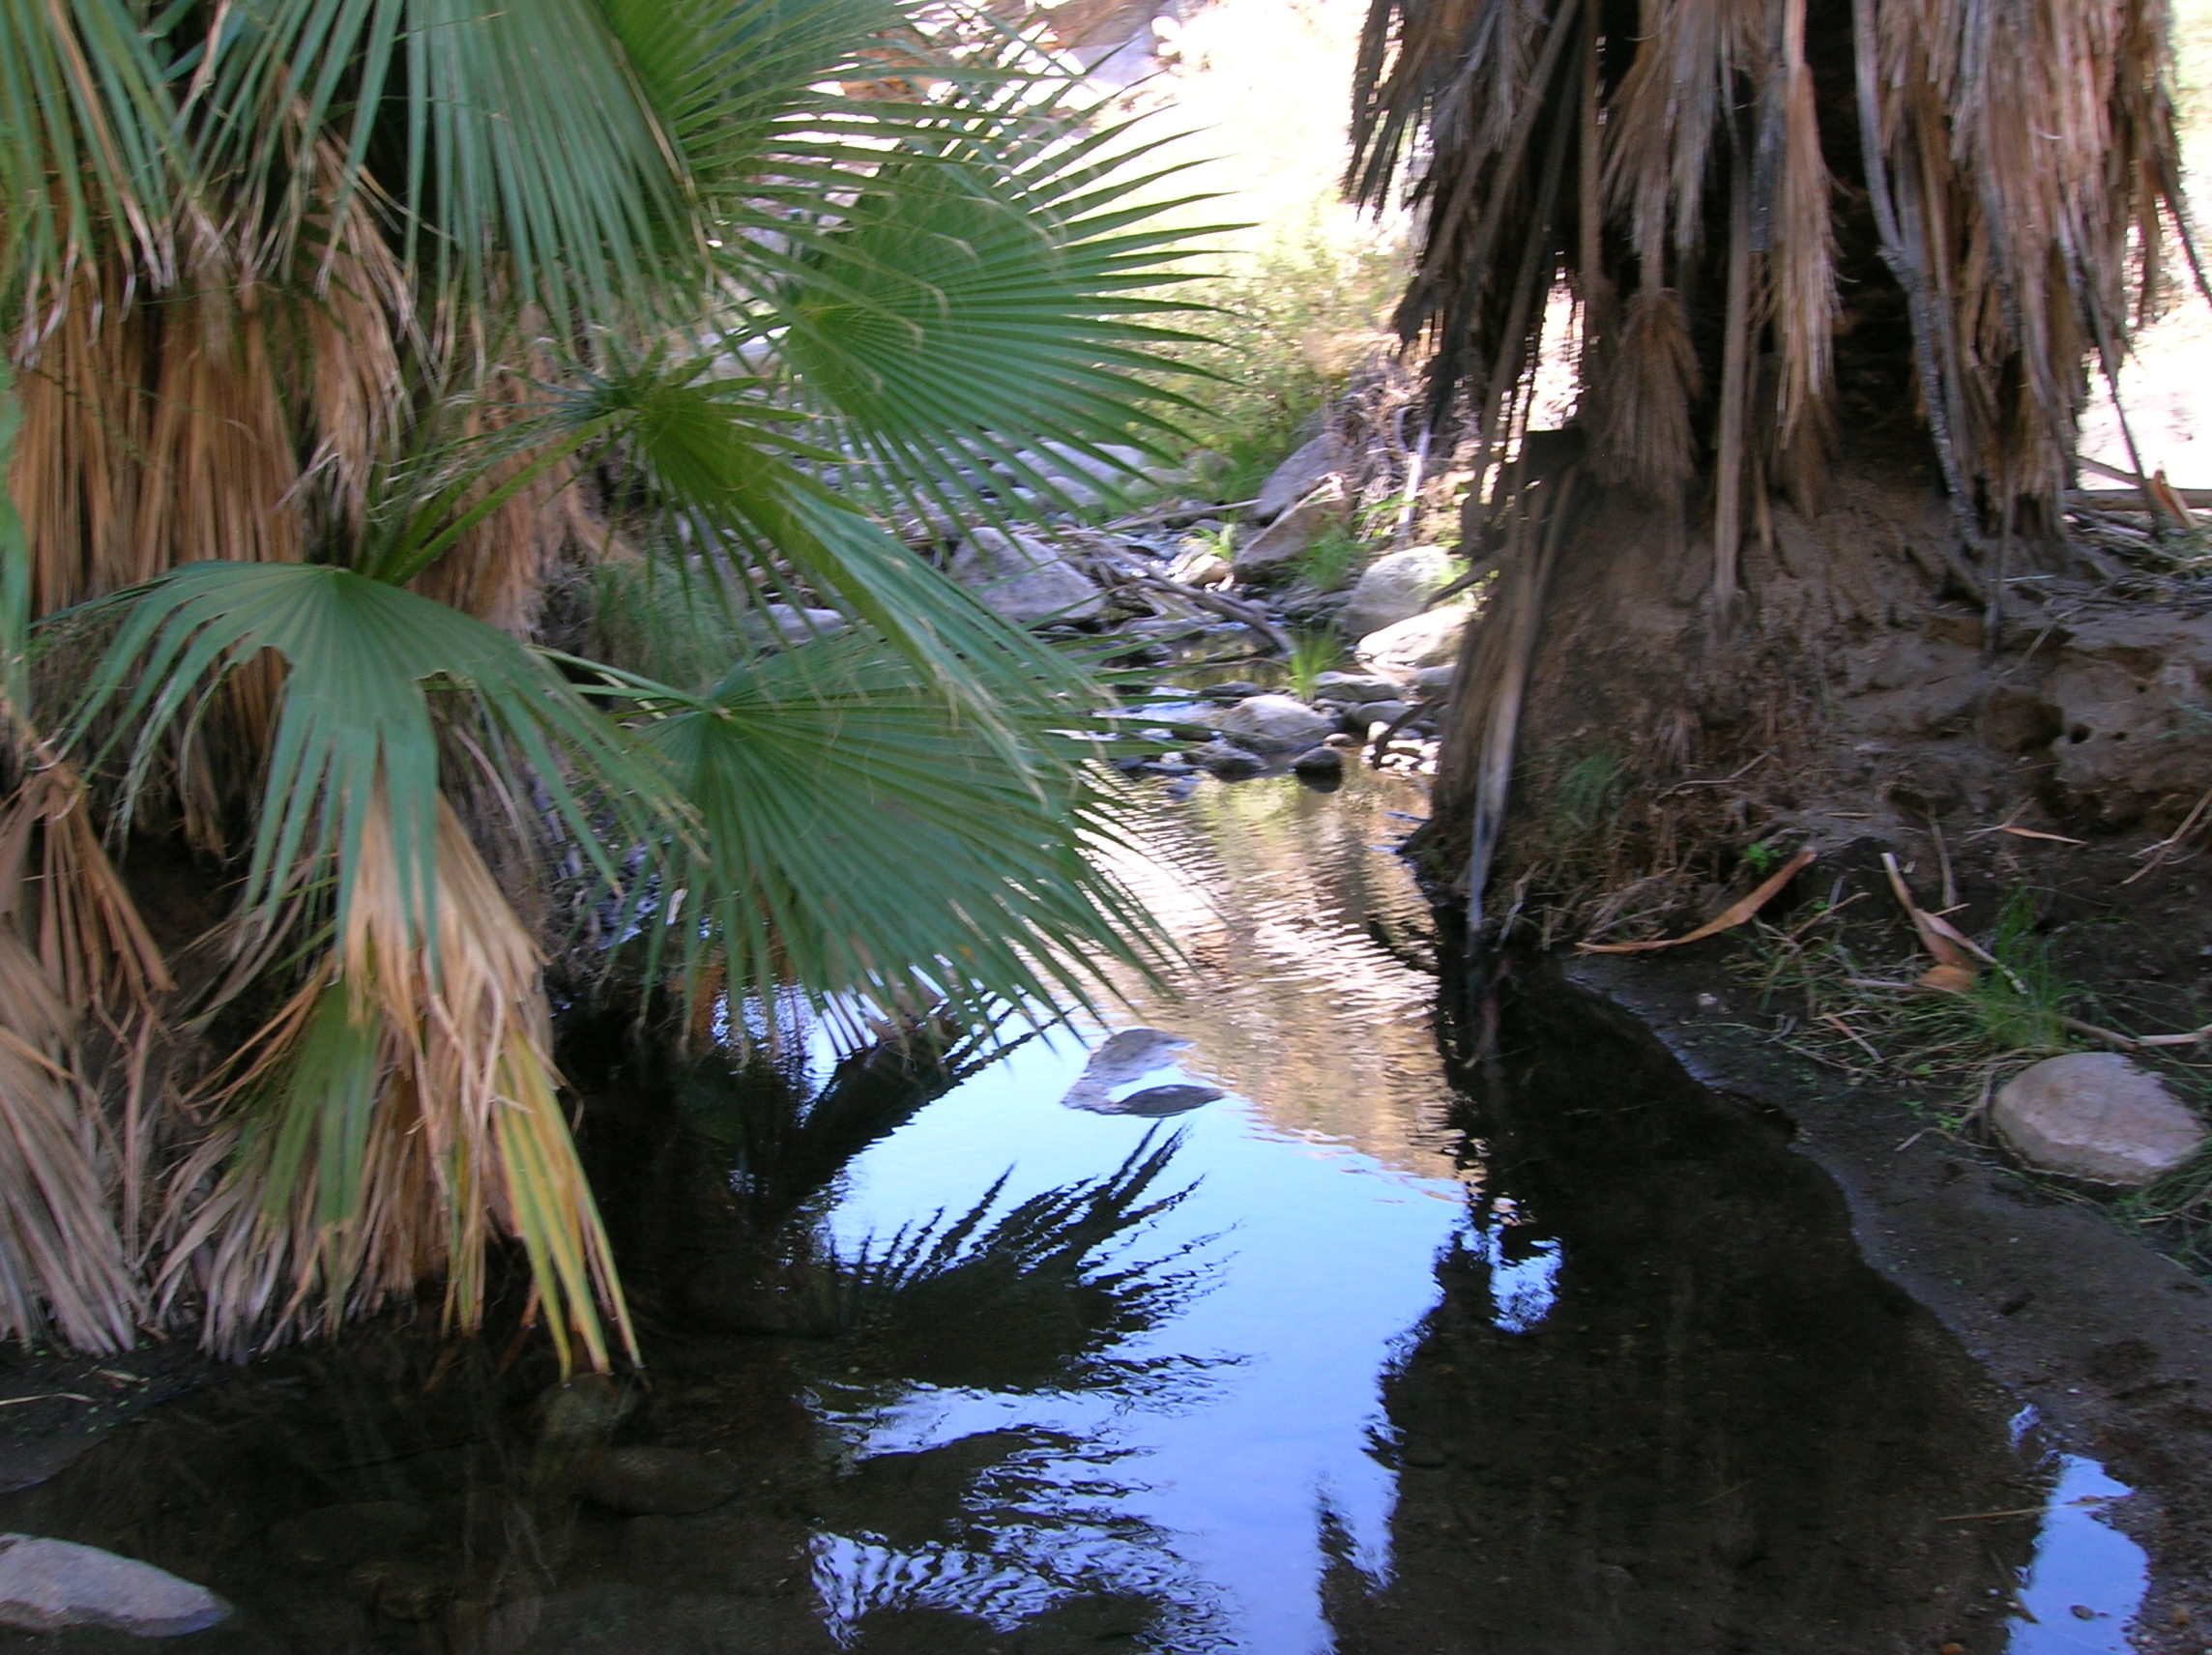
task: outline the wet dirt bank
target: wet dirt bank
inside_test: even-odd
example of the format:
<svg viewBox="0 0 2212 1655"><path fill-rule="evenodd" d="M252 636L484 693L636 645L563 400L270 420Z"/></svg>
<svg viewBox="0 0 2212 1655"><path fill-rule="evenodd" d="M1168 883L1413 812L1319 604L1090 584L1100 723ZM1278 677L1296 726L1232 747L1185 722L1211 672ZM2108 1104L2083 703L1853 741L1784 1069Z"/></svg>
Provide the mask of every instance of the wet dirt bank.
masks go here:
<svg viewBox="0 0 2212 1655"><path fill-rule="evenodd" d="M1749 997L1717 957L1660 961L1571 956L1522 968L1513 992L1559 1019L1596 1019L1631 1048L1668 1055L1710 1092L1787 1134L1791 1148L1827 1174L1848 1206L1851 1234L1865 1262L1936 1318L1995 1380L2032 1406L2063 1445L2100 1460L2137 1492L2110 1514L2151 1553L2153 1579L2135 1636L2139 1647L2164 1655L2195 1655L2212 1644L2212 1291L2118 1227L2097 1208L2034 1186L1986 1154L1912 1125L1892 1097L1806 1072L1744 1027Z"/></svg>

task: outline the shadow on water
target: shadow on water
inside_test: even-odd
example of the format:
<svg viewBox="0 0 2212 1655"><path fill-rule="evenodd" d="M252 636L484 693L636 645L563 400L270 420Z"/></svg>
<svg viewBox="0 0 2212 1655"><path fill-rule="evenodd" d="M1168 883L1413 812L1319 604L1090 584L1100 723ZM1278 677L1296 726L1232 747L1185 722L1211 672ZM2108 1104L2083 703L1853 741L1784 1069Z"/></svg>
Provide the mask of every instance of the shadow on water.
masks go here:
<svg viewBox="0 0 2212 1655"><path fill-rule="evenodd" d="M1957 1521L1969 1514L2040 1508L2049 1484L2016 1452L2005 1402L1929 1316L1859 1260L1841 1197L1822 1172L1786 1149L1787 1133L1699 1089L1639 1033L1617 1028L1541 978L1509 998L1499 1058L1453 1065L1468 1107L1470 1224L1437 1262L1442 1296L1382 1385L1388 1428L1380 1446L1403 1467L1386 1582L1339 1568L1330 1609L1341 1651L1858 1651L2005 1648L2011 1628L2009 1587L2034 1535L2034 1522Z"/></svg>
<svg viewBox="0 0 2212 1655"><path fill-rule="evenodd" d="M1122 1114L1067 1035L1001 1047L927 1030L907 1045L840 1056L800 1037L750 1062L636 1043L626 1018L570 1017L562 1060L589 1102L583 1142L641 1319L651 1382L557 1385L534 1344L444 1344L432 1312L221 1377L107 1437L51 1482L0 1497L0 1528L58 1535L149 1559L225 1593L239 1613L181 1646L229 1655L1058 1655L1121 1649L1179 1655L1567 1655L1571 1652L2116 1651L2140 1562L2093 1503L2115 1492L2087 1462L2037 1461L2019 1445L2010 1408L1938 1328L1858 1260L1840 1197L1776 1126L1698 1089L1646 1039L1534 978L1505 1005L1500 1059L1458 1060L1459 1028L1436 1029L1420 906L1388 850L1405 794L1359 777L1331 799L1266 781L1162 804L1173 922L1205 974L1179 1002L1135 995L1129 1018L1180 1037L1132 1036L1126 1088L1210 1099L1166 1124ZM0 1635L0 1651L145 1649L113 1632Z"/></svg>

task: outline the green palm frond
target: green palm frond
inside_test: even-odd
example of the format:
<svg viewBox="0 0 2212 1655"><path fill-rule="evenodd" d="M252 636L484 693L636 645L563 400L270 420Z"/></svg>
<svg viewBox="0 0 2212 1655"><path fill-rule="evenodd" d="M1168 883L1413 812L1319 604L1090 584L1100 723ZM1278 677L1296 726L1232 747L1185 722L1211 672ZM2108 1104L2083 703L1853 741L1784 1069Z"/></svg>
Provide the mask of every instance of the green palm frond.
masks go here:
<svg viewBox="0 0 2212 1655"><path fill-rule="evenodd" d="M810 594L839 609L905 655L944 700L961 703L976 720L992 721L1000 694L1030 695L1040 682L1073 694L1082 684L1082 674L1056 653L1008 624L928 566L813 474L834 455L806 444L791 429L792 412L768 403L756 381L707 378L704 363L648 363L627 374L589 380L565 416L580 424L620 430L629 459L669 518L686 532L662 537L670 546L689 540L726 581L752 601L801 601ZM717 600L712 587L698 600Z"/></svg>
<svg viewBox="0 0 2212 1655"><path fill-rule="evenodd" d="M344 569L318 566L213 563L189 565L111 602L125 618L88 687L73 722L79 733L109 711L129 751L122 812L127 820L166 736L196 708L205 689L265 650L283 659L287 672L255 822L246 903L272 906L284 895L294 867L333 851L338 856L337 916L341 928L350 906L364 828L380 799L389 801L402 898L418 930L427 931L421 910L433 886L440 765L430 698L435 690L462 696L513 749L576 841L613 877L597 813L612 804L619 826L637 835L665 827L651 815L666 789L649 763L544 660L509 636L445 605ZM570 783L571 762L596 783L588 799Z"/></svg>
<svg viewBox="0 0 2212 1655"><path fill-rule="evenodd" d="M56 297L50 290L105 241L129 244L151 272L167 269L166 224L174 196L170 161L178 131L162 40L130 0L0 0L0 305L25 311L10 321L35 323L39 307Z"/></svg>
<svg viewBox="0 0 2212 1655"><path fill-rule="evenodd" d="M1051 499L1058 486L1023 456L1043 442L1099 458L1117 437L1164 457L1176 397L1157 391L1158 348L1186 338L1165 324L1188 308L1168 296L1179 277L1172 249L1183 240L1161 217L1184 202L1162 200L1128 124L1083 132L1058 128L1049 111L1025 117L1026 131L918 138L885 162L840 222L804 247L799 268L774 289L775 348L799 396L821 413L858 463L846 475L864 497L900 506L918 495L958 510L977 505L962 478L993 466Z"/></svg>
<svg viewBox="0 0 2212 1655"><path fill-rule="evenodd" d="M659 870L658 911L645 930L649 956L695 973L704 963L724 967L732 991L766 996L796 986L817 1009L854 996L893 1016L944 1002L971 1022L1006 1002L1033 1006L1120 993L1116 970L1140 977L1166 965L1169 948L1100 854L1124 838L1119 811L1086 740L1069 734L1087 715L1051 696L1039 694L995 730L965 717L896 654L865 637L814 644L741 665L706 695L689 696L634 679L610 680L610 693L645 712L642 729L697 823L691 841L673 841Z"/></svg>

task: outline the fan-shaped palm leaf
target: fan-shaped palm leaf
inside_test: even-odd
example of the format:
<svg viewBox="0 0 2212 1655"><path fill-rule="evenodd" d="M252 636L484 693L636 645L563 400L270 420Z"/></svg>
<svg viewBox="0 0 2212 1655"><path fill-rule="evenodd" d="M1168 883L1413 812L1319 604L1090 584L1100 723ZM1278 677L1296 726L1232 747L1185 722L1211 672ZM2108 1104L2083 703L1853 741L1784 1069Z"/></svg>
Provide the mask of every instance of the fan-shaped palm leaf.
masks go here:
<svg viewBox="0 0 2212 1655"><path fill-rule="evenodd" d="M640 732L663 759L676 791L697 814L693 836L670 842L648 952L695 970L706 958L725 967L733 988L768 995L791 984L821 1007L839 996L861 995L886 1013L909 1012L946 999L973 1019L1006 1002L1034 1004L1114 991L1113 968L1141 974L1164 965L1168 953L1136 900L1092 852L1122 833L1089 742L1069 733L1088 714L1043 695L1017 709L1021 723L991 728L968 717L878 643L862 638L810 645L741 665L705 695L692 696L626 678L609 687L647 713Z"/></svg>
<svg viewBox="0 0 2212 1655"><path fill-rule="evenodd" d="M401 900L418 934L433 935L423 911L434 883L439 779L431 692L442 687L462 697L512 746L575 839L613 877L595 809L612 806L633 832L644 828L664 789L628 743L540 657L498 629L398 588L334 566L211 563L189 565L116 601L126 619L95 675L76 715L79 730L112 708L131 753L123 808L128 814L165 735L191 710L205 685L269 650L287 667L255 828L245 900L265 909L284 894L294 868L336 852L338 925L346 925L371 814L389 814ZM570 784L570 761L585 766L597 788L589 805Z"/></svg>

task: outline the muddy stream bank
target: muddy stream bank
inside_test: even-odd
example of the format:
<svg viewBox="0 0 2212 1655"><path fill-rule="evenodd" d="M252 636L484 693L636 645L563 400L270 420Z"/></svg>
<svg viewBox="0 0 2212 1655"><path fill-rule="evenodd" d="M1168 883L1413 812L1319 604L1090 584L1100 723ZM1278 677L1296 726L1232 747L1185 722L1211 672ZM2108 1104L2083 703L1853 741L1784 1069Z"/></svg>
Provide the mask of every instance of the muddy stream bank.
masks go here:
<svg viewBox="0 0 2212 1655"><path fill-rule="evenodd" d="M600 1047L565 1055L593 1106L583 1136L639 1309L648 1382L553 1388L536 1349L441 1345L430 1317L192 1380L0 1503L0 1525L142 1557L223 1594L234 1614L176 1646L217 1652L455 1651L522 1655L1157 1650L1175 1655L1621 1651L2123 1651L2146 1603L2148 1529L2085 1412L2060 1440L2021 1371L1885 1254L1846 1167L1821 1163L1740 1076L1685 1069L1608 984L1526 973L1503 1002L1497 1054L1478 1060L1452 984L1440 1003L1426 912L1394 850L1423 806L1417 783L1360 771L1328 796L1283 777L1162 783L1150 896L1200 970L1195 990L1110 1014L1185 1041L1123 1040L1120 1068L1086 1064L1112 1030L1091 1024L1013 1045L840 1057L815 1034L752 1066ZM14 1447L26 1476L85 1404L48 1395ZM0 1651L148 1648L119 1632L0 1633ZM2187 1607L2167 1582L2148 1601L2162 1617ZM112 1364L135 1382L173 1358Z"/></svg>

